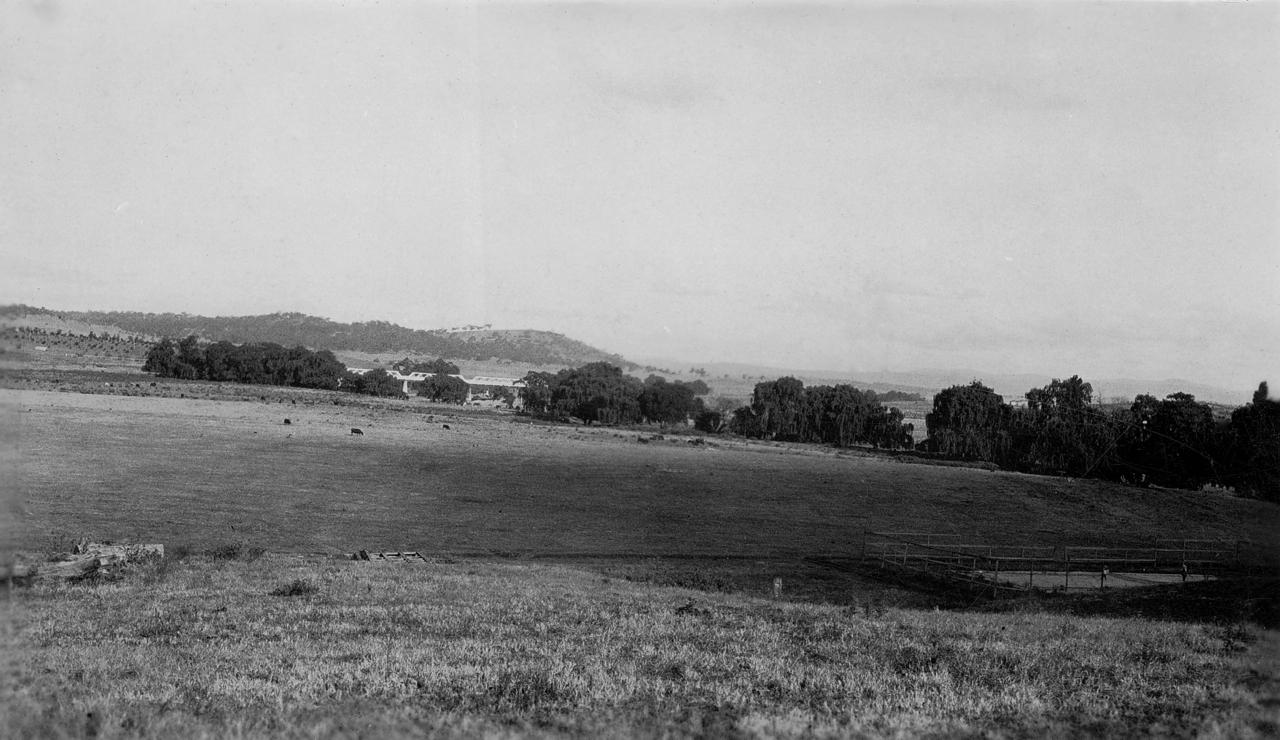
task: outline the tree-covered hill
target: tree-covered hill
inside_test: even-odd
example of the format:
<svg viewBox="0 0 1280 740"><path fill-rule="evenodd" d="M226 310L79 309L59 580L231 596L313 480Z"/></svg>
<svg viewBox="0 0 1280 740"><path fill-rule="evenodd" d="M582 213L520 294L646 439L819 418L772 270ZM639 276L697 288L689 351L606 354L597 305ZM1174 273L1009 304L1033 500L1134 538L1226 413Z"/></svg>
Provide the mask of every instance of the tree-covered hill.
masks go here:
<svg viewBox="0 0 1280 740"><path fill-rule="evenodd" d="M0 311L5 315L30 314L54 314L62 318L118 327L126 331L158 337L182 338L193 334L208 341L253 342L270 342L288 346L303 346L315 349L346 350L374 353L402 351L464 360L487 360L494 358L535 365L557 365L576 366L592 362L604 361L634 369L634 363L558 333L534 330L484 330L451 332L443 330L416 330L383 321L344 323L300 313L281 313L251 316L209 317L189 314L125 312L62 312L24 306L4 306Z"/></svg>

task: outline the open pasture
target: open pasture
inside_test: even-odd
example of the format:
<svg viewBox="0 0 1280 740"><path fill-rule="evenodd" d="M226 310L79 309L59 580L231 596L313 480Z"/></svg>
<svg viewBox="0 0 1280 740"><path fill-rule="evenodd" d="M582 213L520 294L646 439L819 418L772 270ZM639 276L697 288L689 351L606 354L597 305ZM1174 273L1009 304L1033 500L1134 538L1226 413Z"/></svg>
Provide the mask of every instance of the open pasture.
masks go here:
<svg viewBox="0 0 1280 740"><path fill-rule="evenodd" d="M0 724L20 736L172 737L553 737L574 736L715 737L1052 736L1269 737L1277 729L1276 633L1251 624L1075 616L1001 603L1011 614L895 608L873 590L856 590L839 606L782 599L626 582L607 565L638 556L684 557L690 572L713 571L729 558L797 561L808 554L857 555L863 530L956 530L997 543L1130 541L1178 534L1254 539L1256 558L1275 560L1276 507L1205 493L1137 490L1103 484L906 463L859 454L716 439L699 444L645 432L524 424L510 417L386 402L338 406L308 397L289 403L2 390L7 496L6 547L56 550L75 537L155 542L207 551L139 567L120 580L79 584L43 583L13 592L0 638ZM322 556L361 549L422 550L427 563L364 563ZM591 561L593 569L449 555L525 555Z"/></svg>
<svg viewBox="0 0 1280 740"><path fill-rule="evenodd" d="M864 530L961 532L995 544L1102 544L1178 536L1253 540L1259 556L1274 564L1280 508L1209 493L1136 489L1106 483L913 464L860 454L709 438L704 445L676 437L640 443L643 432L519 423L510 416L396 411L393 405L288 404L0 390L15 423L6 425L5 444L18 461L5 540L14 549L48 549L75 537L209 547L238 542L275 551L339 552L410 549L439 554L469 554L727 557L788 557L859 554Z"/></svg>

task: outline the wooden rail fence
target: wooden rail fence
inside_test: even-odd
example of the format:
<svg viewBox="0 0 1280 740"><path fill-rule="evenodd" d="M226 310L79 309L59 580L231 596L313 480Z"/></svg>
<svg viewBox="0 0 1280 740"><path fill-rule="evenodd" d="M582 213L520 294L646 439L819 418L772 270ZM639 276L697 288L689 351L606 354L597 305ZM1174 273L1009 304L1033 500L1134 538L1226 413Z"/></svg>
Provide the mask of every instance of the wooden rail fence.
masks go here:
<svg viewBox="0 0 1280 740"><path fill-rule="evenodd" d="M1212 577L1239 565L1241 542L1206 539L1162 539L1149 546L991 545L957 534L929 532L870 532L865 533L862 558L885 568L926 574L999 592L1034 590L1077 590L1105 588L1110 576L1113 585L1153 585Z"/></svg>

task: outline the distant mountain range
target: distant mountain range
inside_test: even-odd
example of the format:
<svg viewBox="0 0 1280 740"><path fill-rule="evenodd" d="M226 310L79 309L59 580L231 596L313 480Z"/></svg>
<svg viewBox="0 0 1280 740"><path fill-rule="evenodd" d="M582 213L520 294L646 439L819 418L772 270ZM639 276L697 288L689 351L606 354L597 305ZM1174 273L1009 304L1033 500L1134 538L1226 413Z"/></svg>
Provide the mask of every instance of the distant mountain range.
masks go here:
<svg viewBox="0 0 1280 740"><path fill-rule="evenodd" d="M211 341L264 342L337 351L347 350L369 353L405 352L453 359L482 361L496 359L538 366L576 366L603 360L632 370L638 366L617 354L609 353L554 332L534 330L497 330L485 328L470 330L417 330L382 321L343 323L300 313L280 313L254 316L210 317L189 314L80 311L58 311L19 305L0 307L0 316L13 319L23 316L55 316L66 321L105 327L118 327L125 332L160 337L181 338L192 334Z"/></svg>
<svg viewBox="0 0 1280 740"><path fill-rule="evenodd" d="M372 353L413 353L456 360L498 360L535 366L575 367L602 360L632 371L647 372L664 366L679 374L695 365L710 376L772 379L790 374L810 384L849 383L859 387L914 392L927 396L949 386L980 380L1009 400L1052 381L1050 375L994 373L971 369L933 369L877 372L810 370L738 363L693 363L663 359L643 359L638 363L553 332L536 330L496 330L484 327L461 330L417 330L382 321L343 323L300 313L280 313L254 316L210 317L189 314L85 311L59 311L22 305L0 306L0 317L11 323L28 316L28 323L52 328L51 319L58 319L69 333L86 333L91 327L99 333L113 333L112 326L127 334L178 338L193 334L212 341L267 342L318 349ZM1148 380L1085 377L1100 400L1131 399L1142 392L1161 398L1173 392L1192 393L1198 400L1235 405L1247 403L1254 389L1227 389L1180 379Z"/></svg>
<svg viewBox="0 0 1280 740"><path fill-rule="evenodd" d="M907 372L881 372L861 373L860 376L871 382L893 382L939 389L980 380L1007 399L1023 397L1029 389L1046 386L1054 376L1035 374L1003 374L970 369L927 369ZM1118 398L1129 400L1140 394L1149 394L1161 399L1174 392L1188 393L1203 401L1237 405L1249 402L1254 389L1232 390L1181 379L1143 380L1127 378L1093 378L1081 374L1082 378L1092 386L1095 398L1107 401Z"/></svg>
<svg viewBox="0 0 1280 740"><path fill-rule="evenodd" d="M911 371L849 371L809 370L738 363L692 363L709 374L774 378L786 375L797 377L808 384L825 383L848 383L856 386L919 392L927 396L948 387L979 380L1008 400L1023 397L1029 389L1046 386L1054 377L1049 375L995 373L972 369L927 369ZM1107 401L1117 398L1129 400L1140 394L1149 394L1161 398L1176 392L1189 393L1201 401L1235 405L1247 403L1255 389L1228 389L1181 379L1148 380L1086 377L1081 377L1093 386L1095 398ZM673 360L642 359L644 363L672 367ZM675 363L675 367L689 367L689 363Z"/></svg>

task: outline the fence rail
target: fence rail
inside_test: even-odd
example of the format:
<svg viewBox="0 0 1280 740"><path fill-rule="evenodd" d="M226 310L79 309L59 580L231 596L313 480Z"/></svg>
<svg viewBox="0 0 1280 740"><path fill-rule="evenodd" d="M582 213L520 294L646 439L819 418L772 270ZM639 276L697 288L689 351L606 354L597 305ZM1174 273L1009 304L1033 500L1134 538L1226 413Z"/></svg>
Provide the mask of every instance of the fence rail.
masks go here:
<svg viewBox="0 0 1280 740"><path fill-rule="evenodd" d="M864 535L863 558L884 567L930 574L938 577L991 589L996 593L1009 590L1076 590L1106 588L1110 577L1112 586L1155 585L1207 579L1239 564L1240 542L1198 539L1163 539L1150 546L1121 546L991 545L958 534L909 532L868 532Z"/></svg>

